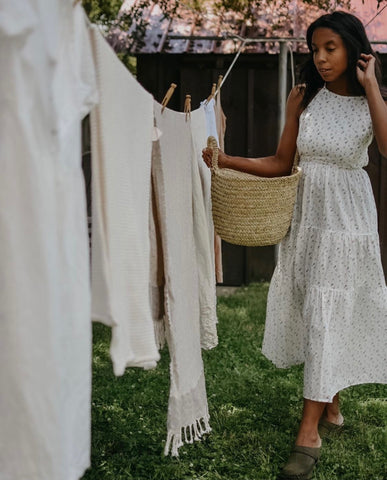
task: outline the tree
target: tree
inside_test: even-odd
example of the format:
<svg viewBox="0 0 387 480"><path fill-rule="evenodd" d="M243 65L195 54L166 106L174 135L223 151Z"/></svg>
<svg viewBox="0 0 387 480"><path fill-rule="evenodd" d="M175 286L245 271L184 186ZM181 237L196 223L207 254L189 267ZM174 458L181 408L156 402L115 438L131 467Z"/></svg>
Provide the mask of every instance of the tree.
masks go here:
<svg viewBox="0 0 387 480"><path fill-rule="evenodd" d="M179 14L179 6L193 10L198 13L205 13L210 7L217 15L223 15L230 11L237 14L239 21L252 25L259 25L259 19L264 15L269 16L271 23L270 27L272 34L277 29L285 29L290 18L289 9L293 2L287 0L165 0L155 0L151 3L158 3L166 19ZM108 39L110 33L110 40L114 47L119 44L114 44L113 36L116 40L121 31L125 36L124 49L121 41L119 49L128 51L133 42L141 43L144 37L148 23L143 14L151 2L143 0L137 0L128 10L119 12L124 0L83 0L83 6L91 21L100 25L105 29ZM330 11L333 5L332 0L301 0L302 6L317 10ZM334 7L350 8L351 0L336 0ZM378 9L386 0L373 0L378 4Z"/></svg>

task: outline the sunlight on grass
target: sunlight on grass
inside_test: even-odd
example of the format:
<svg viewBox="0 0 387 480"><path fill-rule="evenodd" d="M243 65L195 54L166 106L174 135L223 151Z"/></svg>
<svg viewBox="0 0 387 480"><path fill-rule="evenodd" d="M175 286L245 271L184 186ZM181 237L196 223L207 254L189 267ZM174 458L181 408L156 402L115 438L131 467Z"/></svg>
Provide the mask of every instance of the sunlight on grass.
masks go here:
<svg viewBox="0 0 387 480"><path fill-rule="evenodd" d="M163 350L161 360L155 370L128 369L122 377L114 377L109 356L110 329L102 325L94 325L93 397L92 410L92 467L82 480L274 480L294 441L302 411L303 368L299 366L288 369L277 369L261 353L268 283L261 283L238 289L233 295L218 299L219 335L219 346L213 350L203 352L212 433L202 441L180 448L180 458L164 457L162 451L165 444L169 386L169 358L167 350ZM386 441L387 387L380 385L362 385L345 390L341 395L346 428L342 436L333 442L324 443L322 458L316 472L315 480L386 480L385 457Z"/></svg>

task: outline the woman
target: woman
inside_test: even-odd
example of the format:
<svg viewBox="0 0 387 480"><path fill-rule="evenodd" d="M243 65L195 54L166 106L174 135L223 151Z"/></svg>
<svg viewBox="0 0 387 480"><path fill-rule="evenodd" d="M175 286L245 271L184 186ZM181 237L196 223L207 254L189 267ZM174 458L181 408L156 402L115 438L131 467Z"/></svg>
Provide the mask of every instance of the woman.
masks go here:
<svg viewBox="0 0 387 480"><path fill-rule="evenodd" d="M290 174L295 153L298 148L303 176L300 182L291 228L280 246L278 261L269 290L263 352L277 366L283 368L304 362L304 410L295 445L279 478L295 480L311 479L320 454L321 438L340 430L344 420L339 407L339 391L349 386L362 383L387 383L386 364L387 289L381 264L375 204L369 179L363 168L368 162L367 149L374 135L382 156L387 156L387 106L382 96L380 84L380 69L361 22L352 15L338 11L318 18L308 29L306 37L311 56L301 72L302 84L294 87L288 98L285 125L275 156L254 159L229 156L220 151L218 163L220 167L233 169L261 176L277 176ZM202 158L210 167L212 154L211 149L204 149Z"/></svg>

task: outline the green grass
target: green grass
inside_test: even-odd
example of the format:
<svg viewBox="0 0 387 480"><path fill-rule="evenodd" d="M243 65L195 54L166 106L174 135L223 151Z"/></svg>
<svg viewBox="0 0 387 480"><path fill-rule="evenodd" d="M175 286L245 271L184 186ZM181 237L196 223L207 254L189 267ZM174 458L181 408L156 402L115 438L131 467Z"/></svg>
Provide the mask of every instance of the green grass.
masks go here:
<svg viewBox="0 0 387 480"><path fill-rule="evenodd" d="M218 298L219 345L216 349L203 353L212 432L204 441L182 447L179 458L163 457L166 433L166 417L169 387L168 352L164 351L158 367L151 371L128 369L124 376L115 379L109 357L110 329L98 324L94 326L93 390L92 417L92 468L84 475L83 480L200 480L274 480L288 454L296 434L302 406L302 366L284 370L276 369L261 353L268 284L262 283L239 289L233 296ZM380 385L362 385L345 390L341 396L343 413L346 419L346 430L337 440L324 443L322 458L316 470L315 480L386 480L386 447L387 387Z"/></svg>

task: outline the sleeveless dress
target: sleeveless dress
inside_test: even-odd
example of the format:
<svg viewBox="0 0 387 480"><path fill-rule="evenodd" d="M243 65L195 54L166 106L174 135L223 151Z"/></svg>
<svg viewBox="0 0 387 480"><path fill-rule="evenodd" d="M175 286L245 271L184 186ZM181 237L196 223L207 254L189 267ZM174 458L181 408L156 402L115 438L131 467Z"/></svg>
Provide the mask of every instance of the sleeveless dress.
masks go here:
<svg viewBox="0 0 387 480"><path fill-rule="evenodd" d="M280 245L278 261L269 289L265 332L262 353L278 367L283 368L304 362L304 398L330 403L337 392L349 386L364 383L387 383L387 288L382 268L377 223L377 212L369 177L363 168L368 162L368 147L373 137L372 123L366 98L337 95L323 87L301 114L297 142L302 172L291 228Z"/></svg>

